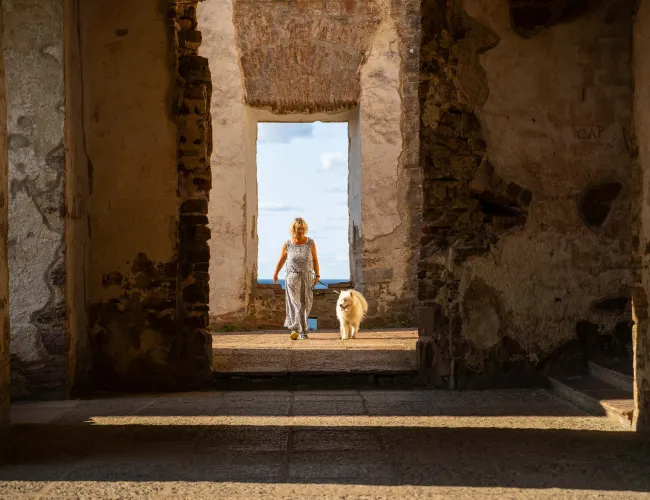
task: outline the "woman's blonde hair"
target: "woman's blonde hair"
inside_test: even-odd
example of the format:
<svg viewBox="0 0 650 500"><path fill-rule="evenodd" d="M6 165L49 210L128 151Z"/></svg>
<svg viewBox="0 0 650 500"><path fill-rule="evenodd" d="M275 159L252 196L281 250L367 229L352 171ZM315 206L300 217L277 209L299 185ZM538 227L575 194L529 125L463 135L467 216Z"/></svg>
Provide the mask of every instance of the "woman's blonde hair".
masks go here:
<svg viewBox="0 0 650 500"><path fill-rule="evenodd" d="M304 234L306 234L308 230L308 226L304 219L300 218L302 217L298 217L293 220L291 225L290 228L290 233L292 237L295 236L297 227L304 227Z"/></svg>

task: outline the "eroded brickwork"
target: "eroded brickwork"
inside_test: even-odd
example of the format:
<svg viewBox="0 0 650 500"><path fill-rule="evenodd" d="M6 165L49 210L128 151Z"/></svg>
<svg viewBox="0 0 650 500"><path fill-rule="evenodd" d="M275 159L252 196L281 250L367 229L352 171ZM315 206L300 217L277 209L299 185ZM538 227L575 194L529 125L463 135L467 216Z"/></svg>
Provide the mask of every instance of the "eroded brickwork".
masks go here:
<svg viewBox="0 0 650 500"><path fill-rule="evenodd" d="M212 90L211 76L207 59L198 55L202 34L197 29L197 1L186 1L180 0L175 3L174 16L175 38L174 42L177 52L177 83L175 101L175 110L179 145L178 160L179 192L182 202L180 207L178 296L177 297L179 326L192 354L188 362L194 362L200 373L209 369L211 356L211 337L208 331L209 276L208 271L210 256L208 241L210 237L207 214L212 179L210 161L212 150L212 133L210 107Z"/></svg>
<svg viewBox="0 0 650 500"><path fill-rule="evenodd" d="M282 1L234 0L234 21L238 29L237 35L245 84L246 104L256 107L269 107L280 112L306 112L333 111L353 107L358 103L360 90L358 74L379 20L379 10L372 0L316 0Z"/></svg>

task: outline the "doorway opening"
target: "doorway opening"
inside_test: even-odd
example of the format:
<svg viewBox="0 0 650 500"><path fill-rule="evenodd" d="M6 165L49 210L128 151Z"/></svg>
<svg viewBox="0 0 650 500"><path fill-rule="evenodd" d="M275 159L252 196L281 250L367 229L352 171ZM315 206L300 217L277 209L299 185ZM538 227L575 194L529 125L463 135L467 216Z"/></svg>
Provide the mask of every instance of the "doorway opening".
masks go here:
<svg viewBox="0 0 650 500"><path fill-rule="evenodd" d="M344 122L276 123L258 122L257 157L258 211L257 225L258 243L258 284L271 284L282 244L290 238L288 230L294 218L301 217L309 224L308 235L317 245L321 279L316 289L326 289L328 284L350 281L349 243L348 160L348 124ZM284 272L281 272L280 284L284 289Z"/></svg>

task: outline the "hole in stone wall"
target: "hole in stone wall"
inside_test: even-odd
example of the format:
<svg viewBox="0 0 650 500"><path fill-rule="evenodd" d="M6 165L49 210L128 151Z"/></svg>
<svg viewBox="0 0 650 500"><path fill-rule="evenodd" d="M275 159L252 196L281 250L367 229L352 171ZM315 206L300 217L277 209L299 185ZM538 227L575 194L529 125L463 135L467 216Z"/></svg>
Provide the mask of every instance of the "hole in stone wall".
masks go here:
<svg viewBox="0 0 650 500"><path fill-rule="evenodd" d="M535 0L510 0L510 20L513 30L523 38L529 38L542 31L558 24L571 22L586 15L600 5L601 0L547 0L543 1Z"/></svg>
<svg viewBox="0 0 650 500"><path fill-rule="evenodd" d="M316 243L320 267L320 280L324 285L348 281L350 274L349 249L348 160L349 153L348 124L315 122L307 123L279 123L259 122L258 127L257 156L258 205L257 233L258 237L258 283L265 284L272 283L272 278L283 243L290 239L289 228L294 218L301 217L308 223L308 236ZM284 287L285 267L280 274L279 283ZM321 283L315 288L325 288Z"/></svg>
<svg viewBox="0 0 650 500"><path fill-rule="evenodd" d="M627 305L628 301L628 297L616 297L614 298L610 298L604 299L599 301L594 305L595 309L603 311L624 311Z"/></svg>
<svg viewBox="0 0 650 500"><path fill-rule="evenodd" d="M495 216L500 217L516 217L521 215L523 211L514 207L511 207L490 202L484 199L479 199L481 206L481 210L487 215Z"/></svg>
<svg viewBox="0 0 650 500"><path fill-rule="evenodd" d="M598 228L602 226L610 213L613 203L622 190L622 186L619 182L603 183L590 189L583 195L579 205L580 213L586 224L593 228Z"/></svg>

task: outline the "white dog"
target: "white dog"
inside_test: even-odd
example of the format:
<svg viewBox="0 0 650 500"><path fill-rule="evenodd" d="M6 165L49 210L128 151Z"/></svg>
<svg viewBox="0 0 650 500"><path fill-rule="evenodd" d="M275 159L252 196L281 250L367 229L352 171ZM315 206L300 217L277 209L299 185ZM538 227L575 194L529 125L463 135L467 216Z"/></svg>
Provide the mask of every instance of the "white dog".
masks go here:
<svg viewBox="0 0 650 500"><path fill-rule="evenodd" d="M340 325L340 332L341 340L346 340L348 337L354 339L359 329L360 322L364 319L368 309L367 301L361 293L354 290L347 290L340 293L337 301L336 312Z"/></svg>

